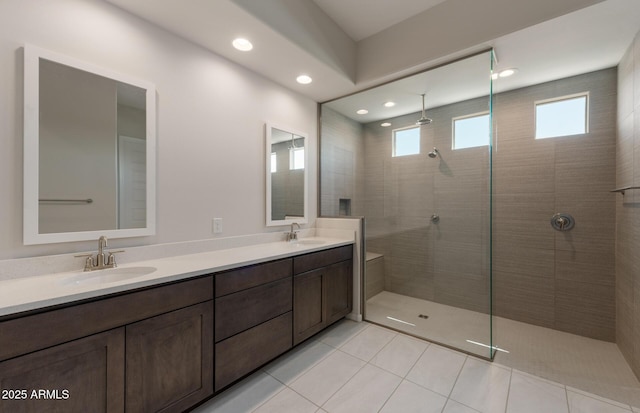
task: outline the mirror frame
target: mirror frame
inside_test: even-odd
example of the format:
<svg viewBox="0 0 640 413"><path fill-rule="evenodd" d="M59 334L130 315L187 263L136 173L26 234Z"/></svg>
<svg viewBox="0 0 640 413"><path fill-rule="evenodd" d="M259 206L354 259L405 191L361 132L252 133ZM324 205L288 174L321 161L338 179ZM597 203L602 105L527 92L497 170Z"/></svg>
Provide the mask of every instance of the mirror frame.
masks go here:
<svg viewBox="0 0 640 413"><path fill-rule="evenodd" d="M309 216L308 209L309 209L308 194L308 170L309 166L308 147L309 142L308 133L297 131L289 127L269 122L265 123L265 154L266 166L265 170L266 186L266 226L276 226L289 225L293 223L303 224L307 224ZM304 138L305 142L304 160L305 164L304 173L304 217L296 219L272 220L272 202L271 191L272 187L271 178L271 150L272 130L273 128Z"/></svg>
<svg viewBox="0 0 640 413"><path fill-rule="evenodd" d="M28 245L93 240L103 235L112 238L123 238L155 235L156 229L156 90L154 84L60 54L25 43L24 50L24 124L23 209L23 244ZM39 78L40 59L44 59L135 86L146 90L146 176L147 180L146 193L146 228L96 230L76 232L51 233L39 234Z"/></svg>

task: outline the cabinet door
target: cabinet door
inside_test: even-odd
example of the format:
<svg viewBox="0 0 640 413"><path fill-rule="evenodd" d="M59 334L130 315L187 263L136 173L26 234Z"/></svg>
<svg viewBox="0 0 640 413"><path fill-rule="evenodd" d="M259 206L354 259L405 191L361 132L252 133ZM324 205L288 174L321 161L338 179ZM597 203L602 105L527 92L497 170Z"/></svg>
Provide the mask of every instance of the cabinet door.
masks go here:
<svg viewBox="0 0 640 413"><path fill-rule="evenodd" d="M293 320L293 344L296 345L323 329L326 325L325 296L324 292L325 286L323 281L325 268L322 268L317 270L311 271L295 276L293 280L294 286L294 295L293 299L294 303Z"/></svg>
<svg viewBox="0 0 640 413"><path fill-rule="evenodd" d="M213 300L140 321L126 327L126 412L181 412L209 396L213 394Z"/></svg>
<svg viewBox="0 0 640 413"><path fill-rule="evenodd" d="M6 361L0 363L0 387L2 395L10 399L0 398L0 412L5 413L38 412L82 413L91 412L122 412L124 408L124 329L120 328L73 341ZM25 399L15 399L21 395L25 395Z"/></svg>
<svg viewBox="0 0 640 413"><path fill-rule="evenodd" d="M352 310L352 304L353 298L352 294L353 288L352 261L344 261L325 268L324 278L326 293L326 324L329 325L350 313Z"/></svg>

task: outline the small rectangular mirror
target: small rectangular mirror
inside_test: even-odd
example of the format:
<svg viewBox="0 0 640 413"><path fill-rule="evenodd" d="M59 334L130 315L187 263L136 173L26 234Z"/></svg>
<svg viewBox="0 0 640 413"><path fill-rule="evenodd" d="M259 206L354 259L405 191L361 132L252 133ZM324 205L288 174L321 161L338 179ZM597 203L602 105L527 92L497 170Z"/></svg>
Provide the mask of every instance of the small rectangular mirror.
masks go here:
<svg viewBox="0 0 640 413"><path fill-rule="evenodd" d="M30 45L25 45L24 176L24 245L97 239L101 235L116 238L151 235L155 234L155 88L151 84Z"/></svg>
<svg viewBox="0 0 640 413"><path fill-rule="evenodd" d="M301 132L297 132L289 128L266 123L266 226L288 225L294 222L302 224L308 222L307 183L308 155L307 146L307 135Z"/></svg>

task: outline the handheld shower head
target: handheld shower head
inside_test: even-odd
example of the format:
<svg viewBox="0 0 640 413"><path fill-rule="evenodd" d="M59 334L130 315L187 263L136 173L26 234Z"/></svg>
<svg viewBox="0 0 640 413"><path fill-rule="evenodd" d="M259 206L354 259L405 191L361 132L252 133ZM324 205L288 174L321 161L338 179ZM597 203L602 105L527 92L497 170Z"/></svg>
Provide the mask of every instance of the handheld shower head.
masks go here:
<svg viewBox="0 0 640 413"><path fill-rule="evenodd" d="M428 156L431 158L436 158L439 154L438 148L434 147L433 150L428 153Z"/></svg>
<svg viewBox="0 0 640 413"><path fill-rule="evenodd" d="M431 123L432 123L432 119L426 117L425 110L425 94L421 94L422 98L422 113L421 117L416 123L416 125L422 126L423 125L427 125Z"/></svg>

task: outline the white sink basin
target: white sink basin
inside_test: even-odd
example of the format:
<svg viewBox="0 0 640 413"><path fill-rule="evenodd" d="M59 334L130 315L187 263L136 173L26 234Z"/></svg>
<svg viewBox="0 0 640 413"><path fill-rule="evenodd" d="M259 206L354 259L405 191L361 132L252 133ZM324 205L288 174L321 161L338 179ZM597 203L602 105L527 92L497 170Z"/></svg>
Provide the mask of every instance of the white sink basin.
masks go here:
<svg viewBox="0 0 640 413"><path fill-rule="evenodd" d="M298 240L298 244L301 245L321 245L326 243L327 242L323 240L311 239L300 239L302 240Z"/></svg>
<svg viewBox="0 0 640 413"><path fill-rule="evenodd" d="M90 272L84 272L71 275L60 280L60 284L68 286L79 285L90 285L103 284L124 281L153 273L158 269L154 267L120 267L112 269L97 270Z"/></svg>

